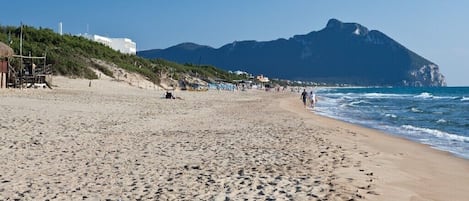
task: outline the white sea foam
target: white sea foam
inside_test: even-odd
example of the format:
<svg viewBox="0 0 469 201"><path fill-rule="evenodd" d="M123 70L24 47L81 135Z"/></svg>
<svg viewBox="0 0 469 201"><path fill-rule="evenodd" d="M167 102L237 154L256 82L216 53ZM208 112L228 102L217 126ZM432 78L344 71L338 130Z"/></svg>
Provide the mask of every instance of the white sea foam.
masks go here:
<svg viewBox="0 0 469 201"><path fill-rule="evenodd" d="M444 119L439 119L438 121L437 119L437 123L442 124L446 123L448 122Z"/></svg>
<svg viewBox="0 0 469 201"><path fill-rule="evenodd" d="M469 97L467 97L463 96L461 99L461 101L469 101Z"/></svg>
<svg viewBox="0 0 469 201"><path fill-rule="evenodd" d="M464 142L469 142L469 137L462 136L449 133L433 129L426 128L422 128L409 125L404 125L400 127L410 132L412 132L418 134L430 134L438 138L441 138L449 140Z"/></svg>
<svg viewBox="0 0 469 201"><path fill-rule="evenodd" d="M360 101L354 101L349 103L348 105L353 106L359 105L362 104L370 104L372 103L362 100L358 100Z"/></svg>
<svg viewBox="0 0 469 201"><path fill-rule="evenodd" d="M460 97L454 96L433 96L434 99L457 99Z"/></svg>
<svg viewBox="0 0 469 201"><path fill-rule="evenodd" d="M432 94L427 92L424 92L416 96L413 97L418 98L425 98L425 99L429 98L433 98L433 95Z"/></svg>
<svg viewBox="0 0 469 201"><path fill-rule="evenodd" d="M427 92L424 92L420 94L413 97L415 98L432 99L456 99L460 97L454 96L437 96Z"/></svg>
<svg viewBox="0 0 469 201"><path fill-rule="evenodd" d="M395 118L397 118L397 115L393 114L385 114L386 117Z"/></svg>
<svg viewBox="0 0 469 201"><path fill-rule="evenodd" d="M411 110L412 112L417 113L422 113L423 111L418 109L414 107L412 107Z"/></svg>
<svg viewBox="0 0 469 201"><path fill-rule="evenodd" d="M378 93L367 93L363 94L364 97L371 98L393 98L406 96L407 95L399 94L394 94Z"/></svg>
<svg viewBox="0 0 469 201"><path fill-rule="evenodd" d="M349 100L354 99L356 98L346 95L343 96L339 99L342 100Z"/></svg>
<svg viewBox="0 0 469 201"><path fill-rule="evenodd" d="M343 108L350 107L352 106L348 103L343 103L342 105L341 103L339 107Z"/></svg>

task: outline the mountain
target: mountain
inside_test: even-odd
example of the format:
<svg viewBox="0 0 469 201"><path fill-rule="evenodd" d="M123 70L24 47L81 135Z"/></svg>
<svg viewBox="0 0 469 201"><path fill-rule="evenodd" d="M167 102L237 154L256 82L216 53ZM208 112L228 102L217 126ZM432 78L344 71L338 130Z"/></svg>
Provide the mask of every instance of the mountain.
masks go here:
<svg viewBox="0 0 469 201"><path fill-rule="evenodd" d="M141 51L136 54L146 58L162 58L182 63L209 64L226 69L247 71L256 74L263 74L267 76L295 80L305 80L332 83L345 83L361 85L410 86L446 86L445 77L440 73L438 65L418 55L381 32L376 30L369 30L365 27L357 23L344 23L336 19L330 19L324 29L303 35L296 35L288 39L280 39L262 42L252 41L236 41L217 48L190 43L184 43L165 49L158 49Z"/></svg>

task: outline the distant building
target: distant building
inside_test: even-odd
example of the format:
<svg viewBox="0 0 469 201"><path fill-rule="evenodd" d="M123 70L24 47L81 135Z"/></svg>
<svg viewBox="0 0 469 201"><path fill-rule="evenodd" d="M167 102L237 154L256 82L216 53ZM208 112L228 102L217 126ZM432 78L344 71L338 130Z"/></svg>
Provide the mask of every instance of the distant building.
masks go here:
<svg viewBox="0 0 469 201"><path fill-rule="evenodd" d="M239 75L250 75L248 73L243 71L237 70L233 72L234 74Z"/></svg>
<svg viewBox="0 0 469 201"><path fill-rule="evenodd" d="M258 81L259 80L261 82L269 82L269 78L262 75L260 75L256 77Z"/></svg>
<svg viewBox="0 0 469 201"><path fill-rule="evenodd" d="M136 43L131 40L132 39L124 38L110 38L98 35L93 35L83 34L85 35L80 35L90 40L101 43L111 48L124 54L128 54L135 55L136 53Z"/></svg>
<svg viewBox="0 0 469 201"><path fill-rule="evenodd" d="M227 71L230 73L238 75L244 75L251 79L254 79L254 77L252 76L253 75L249 73L244 71L237 70L235 71Z"/></svg>

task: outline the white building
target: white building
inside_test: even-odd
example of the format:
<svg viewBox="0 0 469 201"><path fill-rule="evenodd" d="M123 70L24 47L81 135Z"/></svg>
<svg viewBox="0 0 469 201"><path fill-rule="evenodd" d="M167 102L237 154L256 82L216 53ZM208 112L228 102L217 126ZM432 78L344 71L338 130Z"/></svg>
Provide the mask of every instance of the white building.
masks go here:
<svg viewBox="0 0 469 201"><path fill-rule="evenodd" d="M136 53L136 43L131 40L132 39L124 38L113 38L111 39L112 41L110 47L121 52L122 53L126 54L130 54L135 55Z"/></svg>
<svg viewBox="0 0 469 201"><path fill-rule="evenodd" d="M110 38L98 35L92 35L84 34L86 35L82 35L82 36L91 40L97 42L101 43L113 49L122 53L127 54L135 55L136 53L136 43L131 40L132 39L124 38Z"/></svg>

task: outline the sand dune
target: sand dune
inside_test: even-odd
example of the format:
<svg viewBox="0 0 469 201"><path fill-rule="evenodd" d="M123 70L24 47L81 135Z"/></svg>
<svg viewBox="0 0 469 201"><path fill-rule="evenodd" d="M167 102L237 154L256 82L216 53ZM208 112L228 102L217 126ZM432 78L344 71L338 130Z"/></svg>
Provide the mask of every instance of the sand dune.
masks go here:
<svg viewBox="0 0 469 201"><path fill-rule="evenodd" d="M107 80L94 81L90 88L87 80L58 78L54 82L57 87L53 90L45 89L10 90L0 91L0 200L190 200L463 200L469 197L467 190L469 167L467 161L397 138L387 136L378 132L314 115L303 109L297 95L261 91L229 92L212 91L206 92L175 92L185 100L170 100L162 99L164 91L138 88L124 83Z"/></svg>

